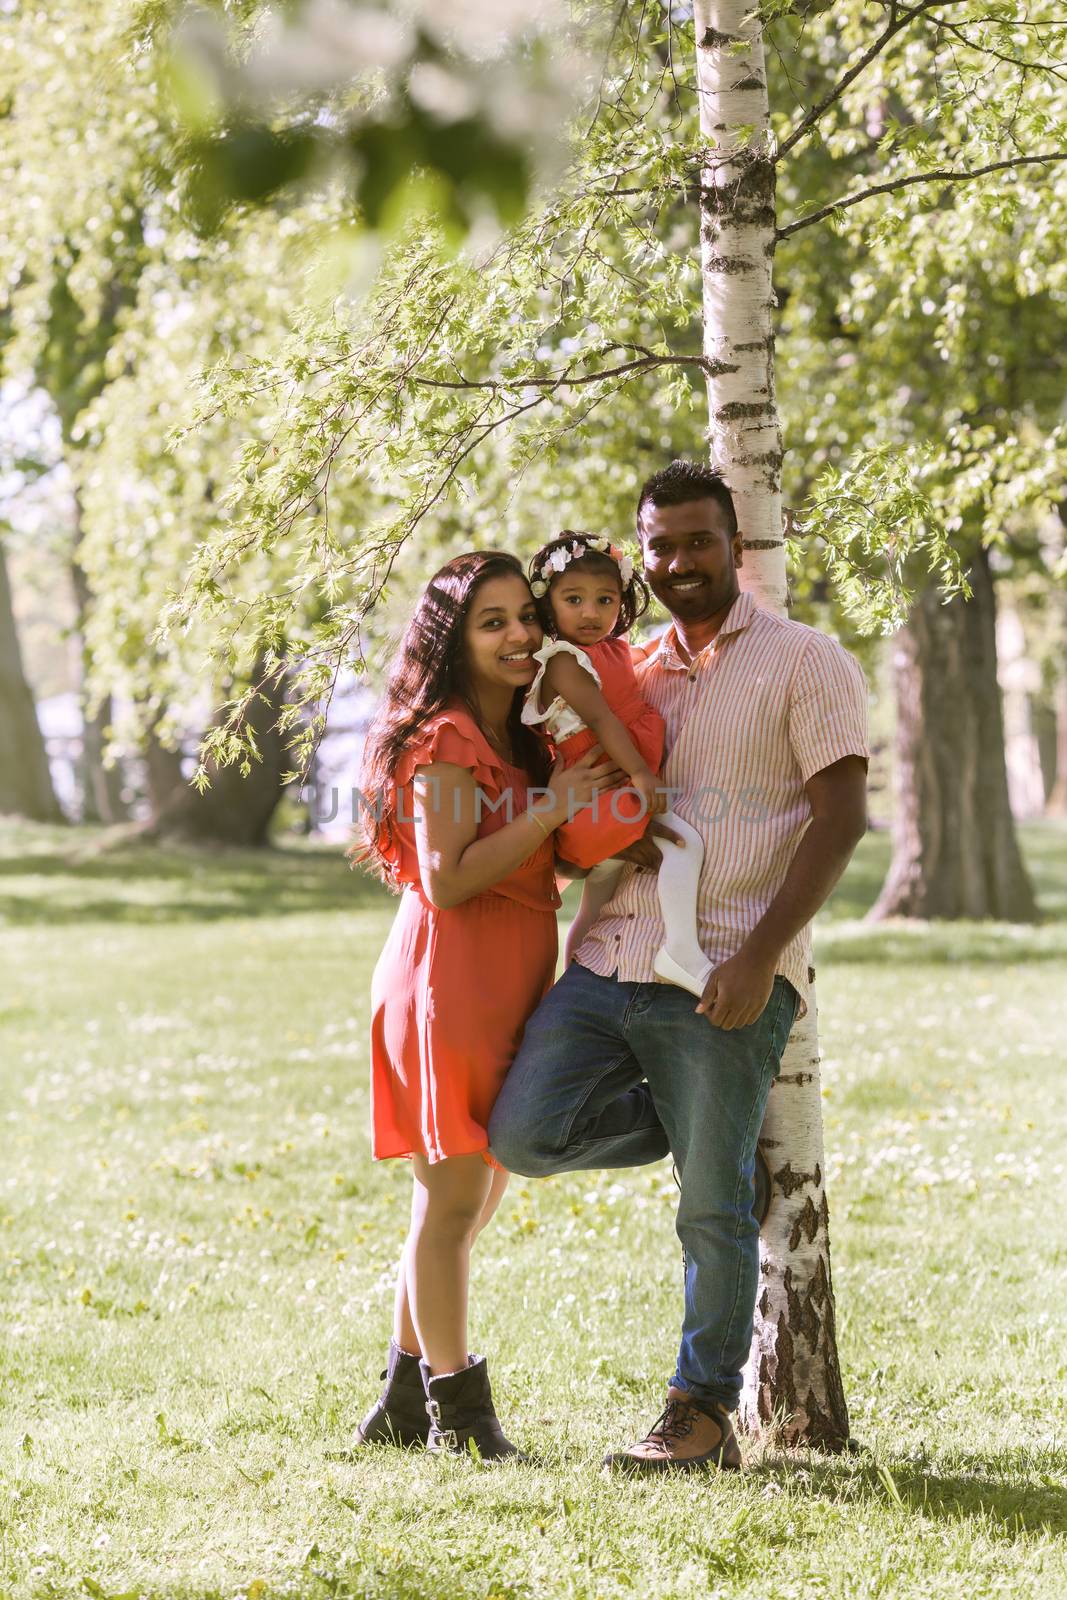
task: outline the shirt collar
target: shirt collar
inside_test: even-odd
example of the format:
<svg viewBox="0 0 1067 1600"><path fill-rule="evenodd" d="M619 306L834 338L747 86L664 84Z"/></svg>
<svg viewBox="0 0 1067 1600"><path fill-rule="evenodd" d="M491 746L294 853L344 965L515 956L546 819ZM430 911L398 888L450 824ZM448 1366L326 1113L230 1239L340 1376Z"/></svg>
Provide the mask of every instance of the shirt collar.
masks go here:
<svg viewBox="0 0 1067 1600"><path fill-rule="evenodd" d="M661 667L689 671L696 662L704 659L711 648L726 637L743 631L752 622L756 607L755 600L749 592L741 592L735 600L714 639L690 661L686 661L679 651L677 633L673 622L662 637L658 653L654 658Z"/></svg>

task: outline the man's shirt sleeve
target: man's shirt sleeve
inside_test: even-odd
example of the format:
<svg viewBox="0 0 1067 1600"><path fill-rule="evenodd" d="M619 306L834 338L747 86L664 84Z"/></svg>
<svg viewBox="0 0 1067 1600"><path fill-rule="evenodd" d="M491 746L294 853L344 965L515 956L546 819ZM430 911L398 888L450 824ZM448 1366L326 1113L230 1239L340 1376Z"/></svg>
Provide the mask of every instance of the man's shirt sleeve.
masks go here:
<svg viewBox="0 0 1067 1600"><path fill-rule="evenodd" d="M814 633L794 675L790 691L789 720L789 741L805 782L818 772L850 754L869 759L868 728L868 693L865 677L857 661L835 641Z"/></svg>

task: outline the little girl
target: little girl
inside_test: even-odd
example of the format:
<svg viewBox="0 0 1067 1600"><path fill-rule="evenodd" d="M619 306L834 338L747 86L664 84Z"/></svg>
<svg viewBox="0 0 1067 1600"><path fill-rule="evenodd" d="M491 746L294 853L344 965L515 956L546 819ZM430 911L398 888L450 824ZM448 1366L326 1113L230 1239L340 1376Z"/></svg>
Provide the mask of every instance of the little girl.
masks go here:
<svg viewBox="0 0 1067 1600"><path fill-rule="evenodd" d="M606 538L566 530L536 553L530 568L531 589L548 639L533 655L539 669L525 696L522 723L543 728L568 768L597 745L629 775L629 786L605 795L556 830L557 855L576 866L593 868L584 881L583 898L565 944L566 963L573 960L590 926L614 893L625 864L614 857L644 834L649 814L658 815L685 841L684 846L660 839L662 859L657 882L667 941L655 961L656 974L701 996L711 969L697 942L696 907L703 843L697 831L668 810L656 776L663 757L665 725L658 712L642 698L633 669L644 653L629 646L625 636L649 604L649 594L631 559Z"/></svg>

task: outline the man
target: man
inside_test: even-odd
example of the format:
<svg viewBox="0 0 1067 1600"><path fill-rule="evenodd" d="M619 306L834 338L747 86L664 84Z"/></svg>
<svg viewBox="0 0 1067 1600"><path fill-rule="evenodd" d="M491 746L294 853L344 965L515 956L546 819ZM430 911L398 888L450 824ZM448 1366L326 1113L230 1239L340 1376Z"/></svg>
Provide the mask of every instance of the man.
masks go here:
<svg viewBox="0 0 1067 1600"><path fill-rule="evenodd" d="M646 579L674 622L637 673L643 693L666 719L668 753L662 776L673 808L704 839L697 936L713 968L699 1003L683 988L657 980L653 964L664 938L654 875L661 856L649 833L625 855L631 865L564 974L533 1015L490 1121L491 1150L506 1168L526 1176L635 1165L673 1155L681 1188L676 1227L687 1257L681 1348L664 1410L645 1438L606 1457L607 1467L635 1472L684 1471L709 1464L738 1469L741 1457L731 1422L750 1345L758 1276L758 1225L753 1214L756 1143L768 1096L808 982L811 919L828 896L866 828L867 698L862 671L840 645L815 630L760 609L738 587L743 545L729 488L711 469L678 460L643 485L636 517Z"/></svg>

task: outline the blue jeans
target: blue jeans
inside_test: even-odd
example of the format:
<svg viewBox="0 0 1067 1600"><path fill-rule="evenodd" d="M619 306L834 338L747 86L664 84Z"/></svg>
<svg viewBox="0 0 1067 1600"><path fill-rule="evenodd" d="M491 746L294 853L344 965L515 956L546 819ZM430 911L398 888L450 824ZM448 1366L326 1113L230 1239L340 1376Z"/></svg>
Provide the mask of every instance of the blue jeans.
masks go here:
<svg viewBox="0 0 1067 1600"><path fill-rule="evenodd" d="M770 1088L777 1073L799 1004L795 989L783 976L776 977L770 1000L757 1022L726 1032L696 1013L693 996L672 984L619 982L572 963L532 1016L492 1114L489 1131L492 1154L509 1170L531 1178L572 1170L635 1166L673 1155L681 1188L676 1227L686 1254L685 1313L674 1386L734 1410L739 1400L742 1370L748 1358L758 1279L758 1227L753 1214L755 1149Z"/></svg>

